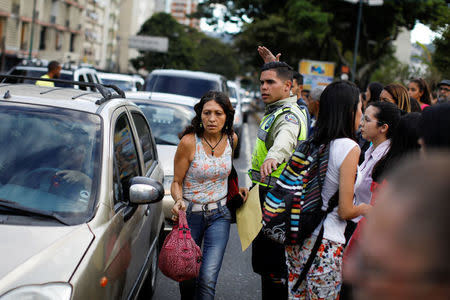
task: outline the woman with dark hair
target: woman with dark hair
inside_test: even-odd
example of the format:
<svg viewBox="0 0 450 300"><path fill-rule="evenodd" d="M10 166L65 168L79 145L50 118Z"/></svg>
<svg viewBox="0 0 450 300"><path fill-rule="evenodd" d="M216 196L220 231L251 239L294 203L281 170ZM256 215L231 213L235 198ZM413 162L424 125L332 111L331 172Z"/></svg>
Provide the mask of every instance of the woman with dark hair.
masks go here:
<svg viewBox="0 0 450 300"><path fill-rule="evenodd" d="M320 98L320 108L313 142L317 144L330 144L329 150L328 167L321 193L325 205L327 205L332 196L338 191L339 198L338 205L326 217L324 221L324 232L320 247L310 269L307 273L306 277L297 290L292 290L308 258L322 225L318 226L314 232L302 245L286 246L286 254L289 273L289 299L338 299L342 280L342 259L345 240L344 234L347 220L366 214L370 209L370 205L366 204L354 205L353 200L354 187L360 150L355 140L355 133L361 118L361 103L359 99L359 90L353 83L340 81L332 83L326 87Z"/></svg>
<svg viewBox="0 0 450 300"><path fill-rule="evenodd" d="M419 122L422 114L418 112L413 112L408 114L405 114L401 117L397 127L391 140L391 146L387 152L374 167L372 173L372 177L373 181L379 184L383 181L383 175L395 165L401 158L410 153L418 150L420 146L418 142L419 136Z"/></svg>
<svg viewBox="0 0 450 300"><path fill-rule="evenodd" d="M410 100L407 89L406 88L399 84L388 84L390 85L385 86L382 91L380 95L380 101L389 102L394 103L400 109L408 113L412 111L411 106Z"/></svg>
<svg viewBox="0 0 450 300"><path fill-rule="evenodd" d="M450 103L442 103L428 108L423 111L421 117L419 129L420 133L420 139L419 141L421 145L423 150L426 151L431 148L449 151L450 147Z"/></svg>
<svg viewBox="0 0 450 300"><path fill-rule="evenodd" d="M413 79L409 82L408 87L408 93L409 97L414 98L419 102L420 108L422 110L426 107L430 106L431 104L431 94L429 86L426 81L421 78L416 78L418 79Z"/></svg>
<svg viewBox="0 0 450 300"><path fill-rule="evenodd" d="M367 107L370 103L380 101L380 94L383 89L383 85L377 82L373 82L368 85L368 86L365 93L366 97L367 105L364 107Z"/></svg>
<svg viewBox="0 0 450 300"><path fill-rule="evenodd" d="M365 154L365 161L359 166L357 179L355 185L355 203L370 203L372 194L370 190L372 182L372 171L375 165L388 151L390 147L391 139L396 129L401 117L400 110L394 104L387 102L373 102L367 108L361 121L361 132L364 139L371 142L371 145Z"/></svg>
<svg viewBox="0 0 450 300"><path fill-rule="evenodd" d="M203 241L203 258L198 279L180 282L181 299L214 299L215 293L215 287L229 236L231 216L226 204L228 190L227 180L232 168L232 150L229 139L233 138L233 147L237 146L237 136L232 129L234 114L234 110L227 95L221 92L210 91L206 93L194 107L196 114L191 123L181 135L181 139L174 158L174 176L171 188L171 194L175 202L172 211L176 220L180 209L186 211L187 219L193 238L200 247ZM240 187L240 192L243 198L246 199L248 190Z"/></svg>

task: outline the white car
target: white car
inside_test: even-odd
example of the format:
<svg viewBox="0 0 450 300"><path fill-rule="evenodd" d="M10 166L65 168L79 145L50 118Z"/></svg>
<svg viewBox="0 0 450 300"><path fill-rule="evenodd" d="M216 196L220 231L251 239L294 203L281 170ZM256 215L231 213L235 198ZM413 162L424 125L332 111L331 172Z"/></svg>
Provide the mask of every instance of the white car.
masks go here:
<svg viewBox="0 0 450 300"><path fill-rule="evenodd" d="M144 83L144 79L138 76L133 75L114 73L99 72L98 74L100 79L101 79L103 84L110 84L115 85L124 91L136 91L140 90Z"/></svg>
<svg viewBox="0 0 450 300"><path fill-rule="evenodd" d="M158 155L163 167L164 175L164 188L165 194L163 200L163 209L165 220L165 230L168 231L172 228L171 211L174 202L171 196L170 188L173 180L174 170L174 158L177 147L180 140L179 135L191 122L195 115L194 106L199 100L195 98L171 94L143 92L127 92L126 97L128 100L134 102L143 112L152 128L152 132L156 142Z"/></svg>

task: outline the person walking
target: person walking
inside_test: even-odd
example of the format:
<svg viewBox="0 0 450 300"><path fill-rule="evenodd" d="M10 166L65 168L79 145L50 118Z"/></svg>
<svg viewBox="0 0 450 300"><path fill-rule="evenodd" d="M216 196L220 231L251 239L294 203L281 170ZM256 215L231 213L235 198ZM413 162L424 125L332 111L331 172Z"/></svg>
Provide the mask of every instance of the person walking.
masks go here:
<svg viewBox="0 0 450 300"><path fill-rule="evenodd" d="M272 61L264 64L261 69L260 82L260 88L262 99L265 105L265 113L260 123L249 172L253 185L259 184L259 194L262 205L268 191L276 182L299 141L305 140L308 135L307 119L297 104L297 96L290 96L292 81L292 69L286 62ZM287 288L286 281L287 271L284 250L284 246L277 243L266 237L260 232L252 244L252 265L255 272L261 275L262 299L287 299Z"/></svg>
<svg viewBox="0 0 450 300"><path fill-rule="evenodd" d="M47 79L57 79L60 77L60 73L62 68L58 61L51 61L48 65L48 72L40 77L40 78ZM55 86L53 82L49 81L38 80L35 84L36 85L40 86L53 87Z"/></svg>
<svg viewBox="0 0 450 300"><path fill-rule="evenodd" d="M174 176L171 188L171 194L175 202L171 212L177 220L179 210L185 210L192 237L199 246L203 245L203 257L198 278L180 283L181 299L215 299L215 288L229 236L231 215L226 205L228 189L227 180L232 168L232 150L229 139L233 137L233 147L238 144L237 135L232 131L234 110L227 95L221 92L210 91L206 93L194 107L196 115L190 124L181 135L181 139L174 158ZM240 189L241 196L246 200L248 191L245 187Z"/></svg>
<svg viewBox="0 0 450 300"><path fill-rule="evenodd" d="M324 233L318 251L306 276L299 286L295 289L297 281L308 259L320 230L322 223L318 226L310 237L306 239L302 245L286 246L286 255L289 273L289 299L338 299L342 280L342 261L345 238L344 234L347 222L346 221L368 213L371 207L369 204L363 203L356 206L353 202L354 187L360 150L355 140L355 133L359 125L362 113L361 108L362 104L359 98L359 91L355 84L348 82L340 81L329 84L321 94L319 113L313 142L318 145L329 144L329 150L328 167L321 192L322 199L327 207L333 195L338 192L338 205L326 217L323 223Z"/></svg>

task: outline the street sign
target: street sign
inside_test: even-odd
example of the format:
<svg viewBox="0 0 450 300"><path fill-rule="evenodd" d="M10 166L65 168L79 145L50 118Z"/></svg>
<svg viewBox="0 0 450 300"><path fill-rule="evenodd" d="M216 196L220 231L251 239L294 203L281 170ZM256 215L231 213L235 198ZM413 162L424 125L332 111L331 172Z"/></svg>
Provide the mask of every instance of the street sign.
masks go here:
<svg viewBox="0 0 450 300"><path fill-rule="evenodd" d="M135 48L140 50L144 50L167 53L168 49L168 38L166 37L148 36L130 36L128 40L128 47L131 48Z"/></svg>

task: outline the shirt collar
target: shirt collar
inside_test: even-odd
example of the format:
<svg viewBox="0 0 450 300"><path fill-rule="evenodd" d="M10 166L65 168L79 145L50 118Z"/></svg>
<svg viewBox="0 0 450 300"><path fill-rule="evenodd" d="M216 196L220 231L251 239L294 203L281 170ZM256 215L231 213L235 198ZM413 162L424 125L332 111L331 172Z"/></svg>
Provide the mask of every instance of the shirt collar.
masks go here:
<svg viewBox="0 0 450 300"><path fill-rule="evenodd" d="M367 157L371 156L376 160L382 159L380 158L385 155L388 150L390 146L390 139L387 139L387 140L383 142L374 149L372 144L368 150L367 151Z"/></svg>
<svg viewBox="0 0 450 300"><path fill-rule="evenodd" d="M296 96L290 96L292 97L285 98L269 104L265 107L265 115L269 114L273 112L284 105L290 103L296 103L297 99L296 100Z"/></svg>

